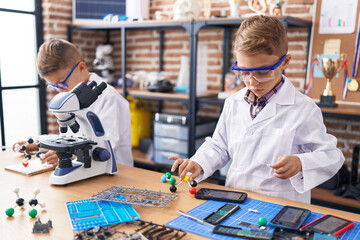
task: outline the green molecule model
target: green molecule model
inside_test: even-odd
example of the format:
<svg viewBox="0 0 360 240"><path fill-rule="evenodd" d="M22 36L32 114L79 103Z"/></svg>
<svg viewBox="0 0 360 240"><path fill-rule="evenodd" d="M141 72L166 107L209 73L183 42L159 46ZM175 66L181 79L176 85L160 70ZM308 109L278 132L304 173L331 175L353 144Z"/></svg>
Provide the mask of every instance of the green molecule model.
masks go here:
<svg viewBox="0 0 360 240"><path fill-rule="evenodd" d="M171 177L171 173L170 172L166 172L165 174L169 180Z"/></svg>
<svg viewBox="0 0 360 240"><path fill-rule="evenodd" d="M264 217L260 217L258 220L258 224L261 226L265 226L267 223L267 219Z"/></svg>
<svg viewBox="0 0 360 240"><path fill-rule="evenodd" d="M169 183L172 185L174 185L176 183L176 179L173 177L169 179Z"/></svg>
<svg viewBox="0 0 360 240"><path fill-rule="evenodd" d="M7 210L6 208L5 214L10 217L14 214L14 208L8 208Z"/></svg>
<svg viewBox="0 0 360 240"><path fill-rule="evenodd" d="M33 210L30 210L28 214L29 214L29 216L33 218L36 217L37 213L37 210L35 209L31 209Z"/></svg>

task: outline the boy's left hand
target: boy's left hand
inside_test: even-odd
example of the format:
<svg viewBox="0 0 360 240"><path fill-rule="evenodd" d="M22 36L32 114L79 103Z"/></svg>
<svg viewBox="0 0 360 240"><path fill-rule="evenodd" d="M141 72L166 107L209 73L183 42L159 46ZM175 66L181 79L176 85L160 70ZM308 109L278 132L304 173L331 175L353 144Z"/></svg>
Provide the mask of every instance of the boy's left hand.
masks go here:
<svg viewBox="0 0 360 240"><path fill-rule="evenodd" d="M280 156L275 164L271 165L271 166L274 170L274 176L283 179L287 179L294 176L295 175L302 170L302 165L300 160L298 156L290 155L286 155L284 156Z"/></svg>

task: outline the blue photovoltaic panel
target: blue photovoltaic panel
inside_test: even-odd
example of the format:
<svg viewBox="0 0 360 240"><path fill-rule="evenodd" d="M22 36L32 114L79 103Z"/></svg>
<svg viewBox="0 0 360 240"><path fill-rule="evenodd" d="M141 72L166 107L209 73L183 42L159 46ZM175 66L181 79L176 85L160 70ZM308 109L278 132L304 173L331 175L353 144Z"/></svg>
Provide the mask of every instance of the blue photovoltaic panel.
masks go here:
<svg viewBox="0 0 360 240"><path fill-rule="evenodd" d="M257 225L258 217L265 217L269 222L284 206L276 204L248 198L241 204L232 203L240 206L241 208L224 220L221 224L224 225L243 228L245 230L251 230L253 229L238 225L240 221L251 223ZM186 231L213 239L220 240L233 240L240 239L234 237L221 235L212 233L212 229L198 222L184 216L180 216L165 224L168 226ZM226 203L224 202L209 200L187 212L190 214L202 219L218 209ZM360 239L360 223L354 221L354 227L348 230L339 236L341 240L347 240ZM311 214L304 223L307 224L324 215L319 213L311 212ZM248 209L254 209L260 211L257 213L248 211ZM270 233L274 232L274 228L270 227Z"/></svg>
<svg viewBox="0 0 360 240"><path fill-rule="evenodd" d="M122 15L126 15L126 0L103 0L105 1L97 0L73 0L76 2L75 7L75 12L76 10L75 17L77 19L82 19L87 20L85 19L93 20L97 19L101 20L105 15L109 14Z"/></svg>

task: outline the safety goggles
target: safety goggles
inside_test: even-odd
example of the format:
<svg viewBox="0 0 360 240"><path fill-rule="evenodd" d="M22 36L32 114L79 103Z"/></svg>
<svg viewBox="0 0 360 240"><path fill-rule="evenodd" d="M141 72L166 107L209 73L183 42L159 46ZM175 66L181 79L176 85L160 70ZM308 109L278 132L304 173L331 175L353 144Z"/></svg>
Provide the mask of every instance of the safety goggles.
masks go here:
<svg viewBox="0 0 360 240"><path fill-rule="evenodd" d="M286 58L286 54L281 57L281 58L278 62L273 65L264 67L254 68L239 68L237 65L237 61L235 61L231 67L231 69L234 73L237 78L238 79L245 82L250 82L251 78L253 78L257 81L260 82L264 82L272 80L276 77L275 76L274 70L280 66L285 59Z"/></svg>
<svg viewBox="0 0 360 240"><path fill-rule="evenodd" d="M49 89L53 91L59 92L59 89L68 89L68 85L66 83L67 80L69 79L73 72L79 64L81 61L79 62L75 65L67 76L64 81L60 82L57 82L59 83L52 85L54 84L49 83L47 87Z"/></svg>

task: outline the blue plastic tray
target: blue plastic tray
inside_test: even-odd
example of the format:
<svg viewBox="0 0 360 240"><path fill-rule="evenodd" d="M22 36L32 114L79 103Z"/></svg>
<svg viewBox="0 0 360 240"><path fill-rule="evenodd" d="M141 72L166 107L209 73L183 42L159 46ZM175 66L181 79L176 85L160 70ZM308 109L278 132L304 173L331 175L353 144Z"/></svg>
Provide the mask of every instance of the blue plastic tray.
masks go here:
<svg viewBox="0 0 360 240"><path fill-rule="evenodd" d="M92 228L96 226L102 226L121 223L132 221L140 219L140 215L136 211L130 204L126 204L115 202L105 201L101 201L93 199L86 199L84 200L72 201L66 203L66 207L70 218L72 229L76 231Z"/></svg>

